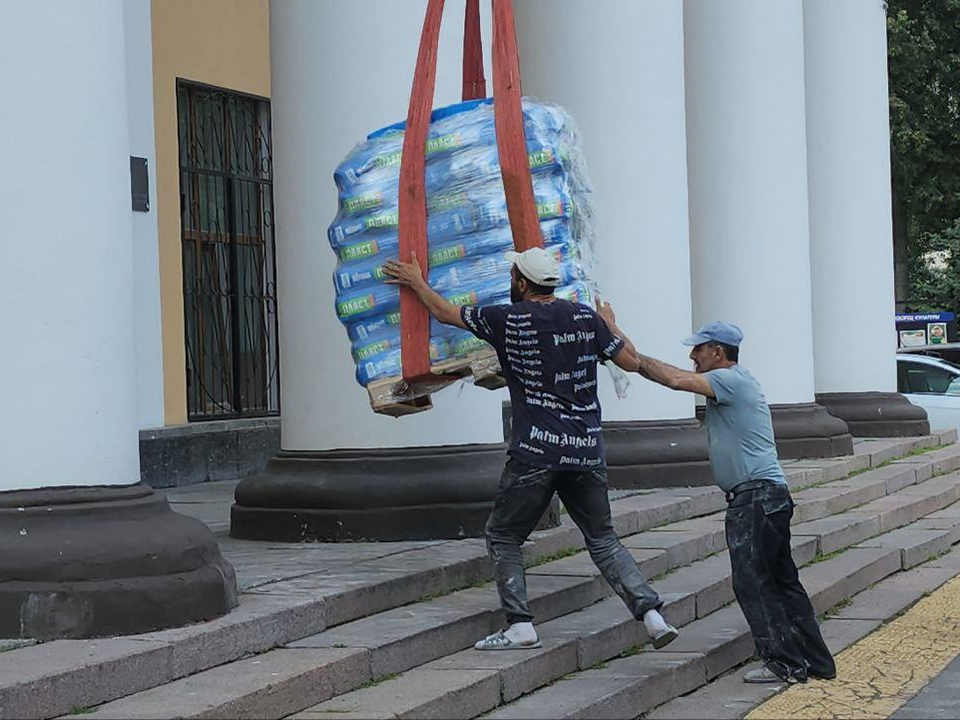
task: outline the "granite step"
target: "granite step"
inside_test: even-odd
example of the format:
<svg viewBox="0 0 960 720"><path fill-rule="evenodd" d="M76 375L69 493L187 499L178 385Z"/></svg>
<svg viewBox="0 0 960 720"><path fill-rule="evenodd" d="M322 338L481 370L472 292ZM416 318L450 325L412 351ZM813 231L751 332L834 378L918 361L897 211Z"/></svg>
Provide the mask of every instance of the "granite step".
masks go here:
<svg viewBox="0 0 960 720"><path fill-rule="evenodd" d="M430 662L456 653L502 624L494 586L489 584L355 621L288 645L288 649L352 649L366 653L370 672L355 674L354 687L421 666L431 669ZM650 577L714 553L712 557L682 568L656 585L668 600L667 616L678 625L708 614L733 600L729 577L729 561L725 552L715 553L724 546L721 515L680 521L626 537L625 543ZM642 627L631 619L617 597L589 607L598 599L610 595L610 590L584 552L530 568L529 583L532 606L540 621L560 616L566 621L580 608L606 606L602 611L620 613L611 633L632 640L620 650L642 642ZM154 717L166 694L182 698L192 684L203 683L202 676L170 684L102 706L97 713L102 717ZM599 654L597 648L612 647L601 630L577 643L578 668ZM798 564L809 562L818 550L816 537L798 537L793 543ZM633 507L661 513L672 505L664 499L642 495L627 499ZM279 716L277 709L270 709L271 695L241 683L251 694L250 702L260 702L258 716ZM303 708L332 696L325 685L316 685L316 692L307 695ZM537 670L517 675L517 686L528 690L536 686ZM237 698L223 697L219 707L242 707ZM217 668L210 683L229 673ZM286 681L294 688L300 682L295 674ZM708 507L701 499L694 501L685 495L685 502L700 502L700 510ZM605 624L592 621L581 623L603 629ZM550 622L541 625L543 633L554 630ZM334 675L345 660L330 665ZM846 498L849 489L839 486L837 492ZM547 646L552 652L571 652ZM210 701L201 710L209 711ZM276 658L285 653L275 650ZM198 712L185 717L203 716Z"/></svg>
<svg viewBox="0 0 960 720"><path fill-rule="evenodd" d="M612 660L603 666L582 671L500 707L482 717L495 718L632 718L672 698L689 692L746 660L753 654L752 640L745 620L737 605L728 605L685 627L680 638L662 651L649 650ZM897 570L899 566L896 550L874 549L856 549L804 569L801 574L815 607L821 608L837 594L851 595ZM301 713L295 717L324 717Z"/></svg>
<svg viewBox="0 0 960 720"><path fill-rule="evenodd" d="M528 653L494 655L468 650L418 667L376 687L364 689L324 702L294 716L298 718L370 717L396 706L402 708L397 717L429 717L428 708L438 709L444 717L471 717L470 711L491 700L486 675L482 681L469 675L470 671L499 669L501 689L500 703L509 703L521 694L555 681L578 669L583 670L648 642L642 624L634 621L618 598L608 598L593 606L539 626L545 648ZM678 571L657 585L666 599L665 613L676 626L685 626L681 638L669 646L667 653L689 655L701 664L707 682L753 655L752 639L742 614L734 603L729 581L729 560L723 552ZM875 548L854 548L838 556L804 569L803 577L817 611L831 607L844 598L901 569L901 551L890 542ZM425 686L437 671L458 671L448 675L451 686L445 686L443 698L426 693L410 694L408 689L420 686L417 679L423 675ZM814 559L815 538L796 538L794 545L795 557L800 565ZM526 717L532 706L521 702L518 712L509 717ZM676 586L687 590L674 593L668 582L676 577ZM602 717L611 707L601 705ZM559 709L552 706L546 717Z"/></svg>
<svg viewBox="0 0 960 720"><path fill-rule="evenodd" d="M0 652L0 718L46 718L112 701L317 634L323 630L416 602L424 597L446 593L488 581L493 575L482 539L473 539L425 546L388 558L246 589L240 596L238 607L228 615L209 622L133 636L87 640L60 640ZM689 488L612 501L613 525L623 536L647 528L717 510L724 505L723 497L712 488ZM523 552L529 565L551 556L583 547L581 534L566 514L559 527L533 533Z"/></svg>
<svg viewBox="0 0 960 720"><path fill-rule="evenodd" d="M681 637L664 650L643 652L607 663L602 667L578 673L483 716L487 718L634 718L671 699L703 687L726 672L750 659L754 651L749 629L737 604L731 604L685 627ZM960 572L960 557L943 564L926 556L923 574L903 574L903 551L924 545L900 530L883 535L876 547L855 547L801 570L801 577L816 611L823 614L849 597L860 597L824 622L824 634L834 651L871 631L882 621L877 616L887 619L921 597L926 589L938 586ZM720 710L705 706L699 697L697 704L681 703L649 717L725 717ZM726 706L730 699L718 691L703 695ZM759 693L758 701L771 693L750 688L736 694ZM737 674L736 680L727 680L722 690L729 690L732 683L744 684ZM334 716L302 713L295 717L321 718ZM692 707L703 712L690 714Z"/></svg>
<svg viewBox="0 0 960 720"><path fill-rule="evenodd" d="M848 605L829 614L821 624L824 639L835 655L908 609L926 594L932 592L960 573L960 548L954 548L947 553L908 570L890 576L852 597ZM783 685L750 685L742 682L742 673L760 666L759 661L752 661L733 670L688 694L669 701L641 716L650 720L685 720L691 718L715 718L719 720L732 720L742 718L758 705L783 689Z"/></svg>
<svg viewBox="0 0 960 720"><path fill-rule="evenodd" d="M235 612L212 622L129 637L92 640L62 640L0 653L0 717L52 717L74 709L91 707L277 649L332 628L405 606L419 606L418 600L482 583L490 579L490 566L481 539L431 544L382 559L310 574L291 580L246 589ZM708 516L726 505L717 488L673 488L638 494L612 502L615 528L623 536L636 539L633 550L670 550L671 563L686 564L722 541L722 520ZM923 447L934 447L955 441L956 433L948 432L917 438L856 442L854 457L784 464L791 486L797 489L824 483L829 478L869 469L862 477L889 467L893 458ZM527 563L532 566L550 557L582 548L582 538L566 515L560 527L535 533L525 548ZM559 598L567 598L571 605L558 600L558 611L567 612L590 597L591 588L609 593L604 583L576 575L572 581L551 580ZM895 462L911 463L919 479L929 469L960 462L960 447L952 446ZM650 572L664 559L648 553L645 566ZM347 660L324 655L332 673ZM645 531L665 533L664 539L640 538ZM288 655L292 667L297 667L296 655ZM290 682L296 682L297 671L291 671ZM683 539L676 534L695 532Z"/></svg>

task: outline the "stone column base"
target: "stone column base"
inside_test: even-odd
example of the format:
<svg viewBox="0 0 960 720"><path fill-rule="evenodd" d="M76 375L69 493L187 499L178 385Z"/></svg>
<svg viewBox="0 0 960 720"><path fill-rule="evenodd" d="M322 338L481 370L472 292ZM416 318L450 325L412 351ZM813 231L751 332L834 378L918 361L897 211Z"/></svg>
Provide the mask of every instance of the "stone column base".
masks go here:
<svg viewBox="0 0 960 720"><path fill-rule="evenodd" d="M911 403L906 397L898 393L870 392L856 393L823 393L815 395L817 402L826 408L830 414L845 421L851 434L856 437L903 437L928 435L931 429L924 409Z"/></svg>
<svg viewBox="0 0 960 720"><path fill-rule="evenodd" d="M482 536L506 459L505 444L299 452L282 451L270 461L264 473L244 479L237 487L231 514L231 537L292 542L314 541L339 542L455 539ZM555 526L559 522L558 506L554 501L539 527Z"/></svg>
<svg viewBox="0 0 960 720"><path fill-rule="evenodd" d="M706 432L698 419L615 422L604 423L604 440L607 456L609 486L616 489L700 486L714 483L708 457Z"/></svg>
<svg viewBox="0 0 960 720"><path fill-rule="evenodd" d="M815 403L770 405L770 407L778 453L780 459L835 457L853 454L852 437L845 422L829 414L825 408Z"/></svg>
<svg viewBox="0 0 960 720"><path fill-rule="evenodd" d="M211 531L199 521L173 512L165 499L143 484L128 486L51 488L0 493L0 537L5 538L0 564L0 638L85 638L139 633L217 618L237 605L236 579L232 566L223 559Z"/></svg>

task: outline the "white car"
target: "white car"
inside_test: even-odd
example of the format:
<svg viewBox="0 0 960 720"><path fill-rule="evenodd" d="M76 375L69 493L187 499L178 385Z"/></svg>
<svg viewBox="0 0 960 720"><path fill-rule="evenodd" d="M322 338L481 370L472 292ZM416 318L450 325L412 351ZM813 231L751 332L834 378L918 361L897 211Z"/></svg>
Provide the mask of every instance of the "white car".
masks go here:
<svg viewBox="0 0 960 720"><path fill-rule="evenodd" d="M921 354L897 353L898 391L905 396L914 404L926 409L931 428L956 428L960 431L960 366L940 358Z"/></svg>

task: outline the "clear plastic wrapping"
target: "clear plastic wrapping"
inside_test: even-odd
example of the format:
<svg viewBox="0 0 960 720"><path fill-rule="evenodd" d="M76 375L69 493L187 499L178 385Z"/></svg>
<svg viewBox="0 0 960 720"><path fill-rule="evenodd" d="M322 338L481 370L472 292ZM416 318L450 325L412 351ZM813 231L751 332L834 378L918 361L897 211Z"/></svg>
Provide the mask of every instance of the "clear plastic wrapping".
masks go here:
<svg viewBox="0 0 960 720"><path fill-rule="evenodd" d="M433 111L427 140L425 176L427 194L429 273L430 285L456 305L509 303L510 264L504 255L513 245L499 165L492 100L486 99L458 104ZM328 239L339 260L334 276L337 313L347 330L360 384L401 375L399 289L384 282L383 263L398 256L398 187L404 123L399 123L371 134L354 148L334 172L339 194L339 211L328 231ZM563 281L557 296L586 304L591 303L595 289L593 266L593 226L590 193L576 127L570 116L559 106L525 98L522 105L527 149L544 246L560 260ZM431 322L431 362L468 357L488 346L465 331Z"/></svg>

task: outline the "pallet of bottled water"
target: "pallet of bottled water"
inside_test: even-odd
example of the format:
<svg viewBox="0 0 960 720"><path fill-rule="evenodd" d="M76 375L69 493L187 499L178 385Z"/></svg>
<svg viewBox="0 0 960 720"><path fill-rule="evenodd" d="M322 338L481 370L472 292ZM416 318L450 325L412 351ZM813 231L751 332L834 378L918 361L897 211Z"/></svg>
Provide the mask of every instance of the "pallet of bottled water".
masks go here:
<svg viewBox="0 0 960 720"><path fill-rule="evenodd" d="M412 390L401 381L400 288L385 282L384 263L399 256L398 193L404 122L378 130L354 147L334 172L340 200L338 212L328 231L328 240L339 261L333 276L336 292L335 310L349 337L357 382L368 389L374 411L395 415L431 408L429 394L458 376L485 387L502 387L497 358L491 347L464 330L431 321L430 342L431 370L438 375L437 387ZM499 165L492 100L468 101L433 111L426 146L425 183L427 206L428 257L419 260L428 266L430 285L455 305L510 303L510 265L504 254L514 248ZM544 247L558 258L563 276L557 296L590 305L593 295L593 227L589 188L575 122L562 107L524 98L523 111L526 146Z"/></svg>

